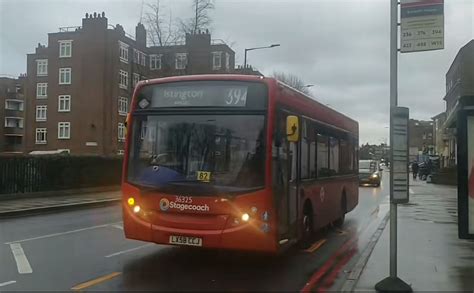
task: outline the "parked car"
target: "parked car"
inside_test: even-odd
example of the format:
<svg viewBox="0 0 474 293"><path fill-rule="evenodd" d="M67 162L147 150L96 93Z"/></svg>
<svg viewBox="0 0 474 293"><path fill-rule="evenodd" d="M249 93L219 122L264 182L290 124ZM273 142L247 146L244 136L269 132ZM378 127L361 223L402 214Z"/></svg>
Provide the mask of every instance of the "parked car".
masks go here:
<svg viewBox="0 0 474 293"><path fill-rule="evenodd" d="M378 170L376 162L371 160L360 160L359 163L359 185L370 185L379 187L381 183L381 175L379 171Z"/></svg>

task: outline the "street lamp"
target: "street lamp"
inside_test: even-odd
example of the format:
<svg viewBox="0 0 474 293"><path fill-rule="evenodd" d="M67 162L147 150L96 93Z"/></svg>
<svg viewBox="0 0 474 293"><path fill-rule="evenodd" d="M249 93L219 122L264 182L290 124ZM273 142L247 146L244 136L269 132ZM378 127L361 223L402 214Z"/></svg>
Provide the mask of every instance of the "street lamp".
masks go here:
<svg viewBox="0 0 474 293"><path fill-rule="evenodd" d="M278 47L281 45L279 44L273 44L269 46L258 47L252 48L246 48L244 51L244 68L246 68L247 62L247 52L249 51L261 49L264 49Z"/></svg>

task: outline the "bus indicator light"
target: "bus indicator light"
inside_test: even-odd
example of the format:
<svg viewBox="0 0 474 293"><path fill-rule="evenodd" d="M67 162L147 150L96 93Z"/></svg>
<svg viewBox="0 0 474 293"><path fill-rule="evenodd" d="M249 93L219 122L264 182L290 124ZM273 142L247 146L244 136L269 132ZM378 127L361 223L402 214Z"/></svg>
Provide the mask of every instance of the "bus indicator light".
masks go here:
<svg viewBox="0 0 474 293"><path fill-rule="evenodd" d="M129 197L131 198L128 198L127 202L129 206L134 206L135 204L135 199L133 197Z"/></svg>

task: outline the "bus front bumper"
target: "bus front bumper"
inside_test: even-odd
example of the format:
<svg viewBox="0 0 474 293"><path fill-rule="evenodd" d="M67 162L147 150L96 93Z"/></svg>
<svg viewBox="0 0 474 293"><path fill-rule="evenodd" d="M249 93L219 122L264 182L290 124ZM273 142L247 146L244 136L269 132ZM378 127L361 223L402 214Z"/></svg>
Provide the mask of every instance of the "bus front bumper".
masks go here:
<svg viewBox="0 0 474 293"><path fill-rule="evenodd" d="M201 239L201 243L200 247L207 248L255 251L276 253L278 249L276 242L275 231L271 228L271 224L257 220L251 220L246 223L241 223L231 226L229 222L224 229L214 230L205 230L187 229L167 227L153 224L153 212L149 212L143 211L137 214L130 210L127 206L123 206L124 231L126 238L162 244L173 245L170 241L172 236L180 236L197 238Z"/></svg>

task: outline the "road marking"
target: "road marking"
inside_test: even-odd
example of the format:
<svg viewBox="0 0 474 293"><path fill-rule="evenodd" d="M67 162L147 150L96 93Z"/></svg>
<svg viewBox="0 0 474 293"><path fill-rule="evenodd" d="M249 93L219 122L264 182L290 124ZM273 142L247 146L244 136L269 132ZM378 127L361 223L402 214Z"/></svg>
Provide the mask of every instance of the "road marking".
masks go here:
<svg viewBox="0 0 474 293"><path fill-rule="evenodd" d="M318 241L313 244L312 246L305 250L305 252L311 253L315 251L321 247L327 240L326 239L322 239Z"/></svg>
<svg viewBox="0 0 474 293"><path fill-rule="evenodd" d="M0 283L0 287L6 286L16 283L16 281L12 280L13 281L3 282L5 283Z"/></svg>
<svg viewBox="0 0 474 293"><path fill-rule="evenodd" d="M9 244L18 243L35 240L53 237L63 235L74 233L95 229L102 228L113 225L119 223L108 223L108 224L93 226L74 230L63 232L56 233L30 238L15 241L7 242L4 244Z"/></svg>
<svg viewBox="0 0 474 293"><path fill-rule="evenodd" d="M91 280L77 285L71 288L71 290L77 291L85 289L98 284L104 282L113 278L121 274L120 272L113 272L113 273L100 277L96 279Z"/></svg>
<svg viewBox="0 0 474 293"><path fill-rule="evenodd" d="M414 194L414 193L413 189L409 188L409 190L410 194Z"/></svg>
<svg viewBox="0 0 474 293"><path fill-rule="evenodd" d="M119 224L113 224L115 225L110 225L113 227L118 229L123 230L123 226Z"/></svg>
<svg viewBox="0 0 474 293"><path fill-rule="evenodd" d="M121 251L105 256L107 258L112 257L123 254L134 251L150 246L155 244L147 244L133 248Z"/></svg>
<svg viewBox="0 0 474 293"><path fill-rule="evenodd" d="M28 274L32 273L32 269L28 260L24 252L20 243L11 243L10 246L11 250L16 262L18 271L21 274Z"/></svg>

